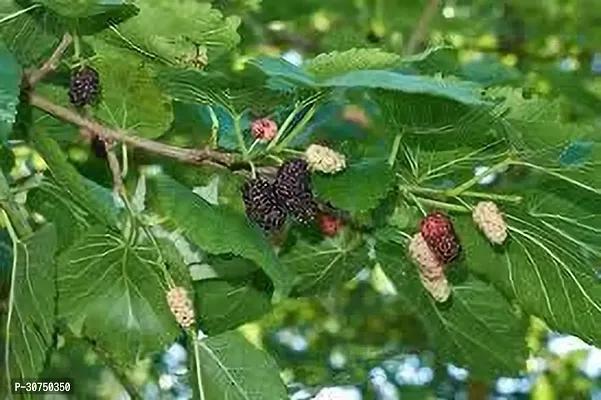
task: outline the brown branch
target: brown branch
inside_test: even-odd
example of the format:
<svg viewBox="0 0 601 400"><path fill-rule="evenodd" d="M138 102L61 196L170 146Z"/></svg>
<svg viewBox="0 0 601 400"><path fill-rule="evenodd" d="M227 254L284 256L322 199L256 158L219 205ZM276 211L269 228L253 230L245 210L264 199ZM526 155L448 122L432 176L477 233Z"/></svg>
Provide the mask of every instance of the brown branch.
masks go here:
<svg viewBox="0 0 601 400"><path fill-rule="evenodd" d="M60 43L55 50L49 59L38 69L32 72L28 76L27 81L30 87L33 87L49 73L57 69L59 65L61 58L72 42L72 37L69 33L65 33Z"/></svg>
<svg viewBox="0 0 601 400"><path fill-rule="evenodd" d="M242 162L241 158L235 154L222 152L207 148L194 149L182 148L161 143L136 136L134 132L123 131L107 127L92 119L87 118L80 115L74 111L54 103L36 94L32 93L28 99L31 105L65 121L69 122L94 134L106 141L119 141L129 145L184 162L193 164L214 163L229 167Z"/></svg>
<svg viewBox="0 0 601 400"><path fill-rule="evenodd" d="M405 55L411 55L415 53L419 45L426 33L432 20L434 17L438 9L440 4L440 0L429 0L421 15L417 25L410 37L407 43L405 51Z"/></svg>

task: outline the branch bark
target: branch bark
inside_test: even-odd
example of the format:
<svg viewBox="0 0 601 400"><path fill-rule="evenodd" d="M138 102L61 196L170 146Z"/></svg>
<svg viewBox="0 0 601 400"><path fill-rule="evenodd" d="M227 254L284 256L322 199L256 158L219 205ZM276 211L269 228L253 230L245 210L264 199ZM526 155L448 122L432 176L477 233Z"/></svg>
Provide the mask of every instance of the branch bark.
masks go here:
<svg viewBox="0 0 601 400"><path fill-rule="evenodd" d="M65 33L60 43L55 50L49 59L38 69L29 74L27 81L30 87L33 87L49 73L57 69L59 65L61 59L73 40L72 36L68 33Z"/></svg>
<svg viewBox="0 0 601 400"><path fill-rule="evenodd" d="M407 43L405 51L405 55L411 55L415 53L420 43L427 32L430 24L436 13L440 5L440 0L429 0L421 15L417 25L410 37Z"/></svg>
<svg viewBox="0 0 601 400"><path fill-rule="evenodd" d="M106 141L119 141L127 144L133 147L139 148L187 163L196 164L201 164L206 162L219 164L223 166L230 167L238 163L242 163L242 159L235 154L227 153L222 152L208 148L190 149L168 145L136 136L133 132L124 131L107 127L92 119L87 118L69 109L51 102L47 99L31 92L29 99L31 105L65 121L69 122L94 134Z"/></svg>

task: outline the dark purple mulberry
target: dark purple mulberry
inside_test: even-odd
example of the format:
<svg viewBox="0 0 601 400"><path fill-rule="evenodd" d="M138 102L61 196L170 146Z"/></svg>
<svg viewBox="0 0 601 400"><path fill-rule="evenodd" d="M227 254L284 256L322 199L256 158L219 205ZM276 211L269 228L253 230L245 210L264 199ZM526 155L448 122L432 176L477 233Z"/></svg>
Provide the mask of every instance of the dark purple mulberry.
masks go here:
<svg viewBox="0 0 601 400"><path fill-rule="evenodd" d="M105 141L95 134L92 138L91 144L91 148L94 153L96 157L105 159L107 156L106 144Z"/></svg>
<svg viewBox="0 0 601 400"><path fill-rule="evenodd" d="M86 105L94 103L98 99L99 89L99 75L97 71L90 67L85 67L73 72L71 77L69 91L69 97L72 104L77 107L82 107Z"/></svg>
<svg viewBox="0 0 601 400"><path fill-rule="evenodd" d="M282 206L276 200L273 185L264 179L258 178L245 183L243 187L243 199L245 206L247 216L264 230L270 232L279 230L285 222L286 218L286 213Z"/></svg>
<svg viewBox="0 0 601 400"><path fill-rule="evenodd" d="M308 168L308 163L302 159L293 159L285 162L279 169L274 184L275 197L278 203L299 222L304 223L310 222L314 219L317 212L317 205L314 198Z"/></svg>

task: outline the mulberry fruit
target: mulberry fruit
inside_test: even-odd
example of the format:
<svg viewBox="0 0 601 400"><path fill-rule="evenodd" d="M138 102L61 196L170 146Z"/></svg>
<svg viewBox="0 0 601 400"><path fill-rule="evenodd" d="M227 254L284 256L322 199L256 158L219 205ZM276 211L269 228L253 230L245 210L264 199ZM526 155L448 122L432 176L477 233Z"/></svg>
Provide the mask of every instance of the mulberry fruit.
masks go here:
<svg viewBox="0 0 601 400"><path fill-rule="evenodd" d="M243 188L243 200L245 205L247 216L264 230L269 232L279 230L285 222L286 218L286 212L276 200L273 185L267 181L261 178L246 182Z"/></svg>
<svg viewBox="0 0 601 400"><path fill-rule="evenodd" d="M428 246L421 233L417 233L413 237L409 246L409 254L411 258L419 267L419 274L420 280L423 286L432 296L437 302L443 302L447 300L451 293L451 288L444 274L444 265Z"/></svg>
<svg viewBox="0 0 601 400"><path fill-rule="evenodd" d="M175 287L166 294L168 305L176 320L183 328L187 328L193 325L195 321L195 316L193 304L186 290L182 287Z"/></svg>
<svg viewBox="0 0 601 400"><path fill-rule="evenodd" d="M429 214L421 221L420 226L421 235L429 247L444 264L448 264L457 258L461 250L459 242L454 230L451 220L447 216L440 212L434 212Z"/></svg>
<svg viewBox="0 0 601 400"><path fill-rule="evenodd" d="M278 170L274 184L274 190L276 199L279 204L299 222L306 223L314 219L317 211L317 205L313 196L307 161L300 159L292 159L284 163Z"/></svg>
<svg viewBox="0 0 601 400"><path fill-rule="evenodd" d="M94 103L97 100L99 92L99 75L97 71L90 67L85 67L73 72L70 80L69 95L70 101L74 106L79 107Z"/></svg>
<svg viewBox="0 0 601 400"><path fill-rule="evenodd" d="M107 153L106 144L104 140L95 134L92 138L91 145L92 150L96 156L96 157L104 159L107 157Z"/></svg>
<svg viewBox="0 0 601 400"><path fill-rule="evenodd" d="M332 237L336 235L339 231L342 225L341 221L336 217L331 215L323 214L319 218L319 226L322 233L327 236Z"/></svg>
<svg viewBox="0 0 601 400"><path fill-rule="evenodd" d="M305 150L305 157L311 170L331 174L338 172L346 168L346 161L345 156L336 152L330 148L314 144L312 144Z"/></svg>
<svg viewBox="0 0 601 400"><path fill-rule="evenodd" d="M503 244L507 237L507 227L502 214L495 203L488 201L484 201L478 203L474 209L472 214L474 222L489 240L491 242L499 245Z"/></svg>
<svg viewBox="0 0 601 400"><path fill-rule="evenodd" d="M277 125L272 119L264 118L253 121L251 125L251 131L254 138L260 140L269 141L273 139L276 135L278 131Z"/></svg>

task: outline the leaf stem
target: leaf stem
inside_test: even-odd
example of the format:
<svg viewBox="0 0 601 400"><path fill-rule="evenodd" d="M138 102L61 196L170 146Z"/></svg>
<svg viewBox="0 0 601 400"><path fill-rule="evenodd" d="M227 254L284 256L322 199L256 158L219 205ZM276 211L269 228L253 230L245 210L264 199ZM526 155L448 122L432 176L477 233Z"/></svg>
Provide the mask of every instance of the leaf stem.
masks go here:
<svg viewBox="0 0 601 400"><path fill-rule="evenodd" d="M4 174L0 170L0 209L4 210L14 225L14 229L20 237L27 237L32 233L32 229L21 211L19 206L14 199L10 190L8 183Z"/></svg>
<svg viewBox="0 0 601 400"><path fill-rule="evenodd" d="M400 147L402 136L401 132L400 134L397 134L394 140L392 148L390 155L388 159L388 164L391 168L394 167L396 160Z"/></svg>
<svg viewBox="0 0 601 400"><path fill-rule="evenodd" d="M72 36L68 33L65 33L60 43L54 51L50 58L38 69L30 73L27 80L30 87L33 87L49 73L57 69L60 63L60 61L63 55L69 47L73 40Z"/></svg>
<svg viewBox="0 0 601 400"><path fill-rule="evenodd" d="M200 354L198 349L199 345L197 342L200 340L195 332L191 334L192 338L192 343L194 348L195 366L196 378L200 399L201 400L205 400L205 396L202 381L202 372L200 368Z"/></svg>
<svg viewBox="0 0 601 400"><path fill-rule="evenodd" d="M0 24L2 24L16 18L21 15L26 13L36 8L42 7L40 3L37 3L33 5L8 15L0 19Z"/></svg>
<svg viewBox="0 0 601 400"><path fill-rule="evenodd" d="M12 253L13 258L11 274L10 289L8 303L8 311L6 319L6 325L4 349L5 355L6 378L7 382L11 383L10 368L10 355L11 351L10 344L10 330L12 317L12 313L14 308L15 286L17 266L18 248L18 244L21 243L19 238L16 233L11 224L9 216L5 210L0 210L4 218L7 229L12 242Z"/></svg>
<svg viewBox="0 0 601 400"><path fill-rule="evenodd" d="M448 203L429 199L419 197L415 197L420 203L447 210L451 211L464 212L470 212L469 208L465 207L465 206Z"/></svg>
<svg viewBox="0 0 601 400"><path fill-rule="evenodd" d="M313 104L303 117L299 123L295 125L291 132L281 141L282 142L275 147L275 151L278 152L285 148L288 144L300 134L314 115L317 109L317 104Z"/></svg>
<svg viewBox="0 0 601 400"><path fill-rule="evenodd" d="M306 105L302 102L299 102L288 116L280 128L279 128L275 138L270 142L266 149L267 153L268 152L273 149L277 144L281 138L286 132L288 128L294 119Z"/></svg>
<svg viewBox="0 0 601 400"><path fill-rule="evenodd" d="M446 192L447 196L451 197L455 197L461 194L476 184L484 177L491 174L504 169L508 166L514 162L509 158L508 158L503 161L488 168L485 172L480 175L474 177L457 187Z"/></svg>
<svg viewBox="0 0 601 400"><path fill-rule="evenodd" d="M470 191L464 191L460 196L468 197L485 199L515 203L519 203L523 200L522 196L516 195L505 195L501 194L489 193ZM407 185L399 185L399 189L402 191L410 192L418 194L426 194L435 196L448 197L459 197L457 196L448 196L447 191L437 189L425 188L417 186Z"/></svg>

